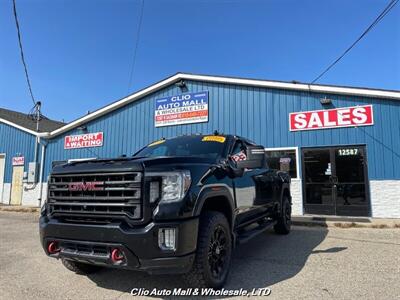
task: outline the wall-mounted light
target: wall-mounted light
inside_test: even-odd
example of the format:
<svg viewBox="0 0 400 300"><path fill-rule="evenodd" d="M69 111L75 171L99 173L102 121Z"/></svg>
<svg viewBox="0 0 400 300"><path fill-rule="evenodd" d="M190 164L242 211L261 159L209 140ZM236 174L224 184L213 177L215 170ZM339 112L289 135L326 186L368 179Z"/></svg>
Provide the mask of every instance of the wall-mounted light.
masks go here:
<svg viewBox="0 0 400 300"><path fill-rule="evenodd" d="M87 126L83 126L85 125L77 127L77 130L81 131L83 133L87 133L88 131Z"/></svg>
<svg viewBox="0 0 400 300"><path fill-rule="evenodd" d="M176 83L174 84L181 89L182 92L187 91L187 86L185 81L183 80L181 80Z"/></svg>
<svg viewBox="0 0 400 300"><path fill-rule="evenodd" d="M326 97L320 99L320 103L323 105L328 105L332 104L332 100Z"/></svg>

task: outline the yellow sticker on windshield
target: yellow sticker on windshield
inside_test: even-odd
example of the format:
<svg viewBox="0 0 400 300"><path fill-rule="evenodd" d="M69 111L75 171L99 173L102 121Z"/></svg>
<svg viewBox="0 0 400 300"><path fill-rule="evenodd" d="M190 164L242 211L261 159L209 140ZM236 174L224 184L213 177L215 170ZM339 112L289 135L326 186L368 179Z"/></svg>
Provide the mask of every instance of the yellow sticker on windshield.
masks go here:
<svg viewBox="0 0 400 300"><path fill-rule="evenodd" d="M159 140L151 143L147 146L150 147L155 146L163 143L167 140L163 139L161 140Z"/></svg>
<svg viewBox="0 0 400 300"><path fill-rule="evenodd" d="M204 136L202 140L203 141L208 141L215 142L224 143L226 139L224 136Z"/></svg>

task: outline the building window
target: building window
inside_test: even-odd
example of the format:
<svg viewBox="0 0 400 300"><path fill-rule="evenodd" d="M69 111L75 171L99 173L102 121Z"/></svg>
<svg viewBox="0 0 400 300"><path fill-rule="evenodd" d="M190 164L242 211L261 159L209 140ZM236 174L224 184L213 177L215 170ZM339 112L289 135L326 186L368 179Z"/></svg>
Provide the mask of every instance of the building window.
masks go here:
<svg viewBox="0 0 400 300"><path fill-rule="evenodd" d="M269 167L269 168L282 171L288 172L292 179L296 179L299 178L298 171L298 148L270 148L266 150L266 161Z"/></svg>

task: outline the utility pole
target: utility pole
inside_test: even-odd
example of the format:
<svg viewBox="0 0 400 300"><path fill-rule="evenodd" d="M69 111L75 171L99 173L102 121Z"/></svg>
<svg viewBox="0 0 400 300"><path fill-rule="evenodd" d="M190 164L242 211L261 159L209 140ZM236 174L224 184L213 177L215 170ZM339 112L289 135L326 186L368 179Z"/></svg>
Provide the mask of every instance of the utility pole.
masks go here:
<svg viewBox="0 0 400 300"><path fill-rule="evenodd" d="M41 102L39 101L37 101L34 107L34 112L33 110L32 117L35 122L36 120L36 132L39 132L40 124L40 120L42 119L41 110ZM34 154L34 162L37 163L38 159L38 148L40 141L40 137L37 136L36 139Z"/></svg>

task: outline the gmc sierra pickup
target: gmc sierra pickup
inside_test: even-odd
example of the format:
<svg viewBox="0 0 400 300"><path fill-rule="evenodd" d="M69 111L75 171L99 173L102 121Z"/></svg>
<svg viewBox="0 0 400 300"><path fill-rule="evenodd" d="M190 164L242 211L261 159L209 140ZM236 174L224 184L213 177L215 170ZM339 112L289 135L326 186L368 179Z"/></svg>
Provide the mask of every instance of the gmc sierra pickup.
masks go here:
<svg viewBox="0 0 400 300"><path fill-rule="evenodd" d="M54 167L49 177L47 201L42 208L39 227L42 246L48 256L61 259L66 268L81 274L93 273L103 267L143 270L152 274L170 273L183 274L191 286L221 288L227 279L234 246L247 240L273 226L277 234L288 234L290 230L291 216L290 178L287 173L269 169L266 163L264 148L242 137L215 133L211 135L192 135L158 140L148 145L132 156L113 159L98 159L66 163Z"/></svg>

